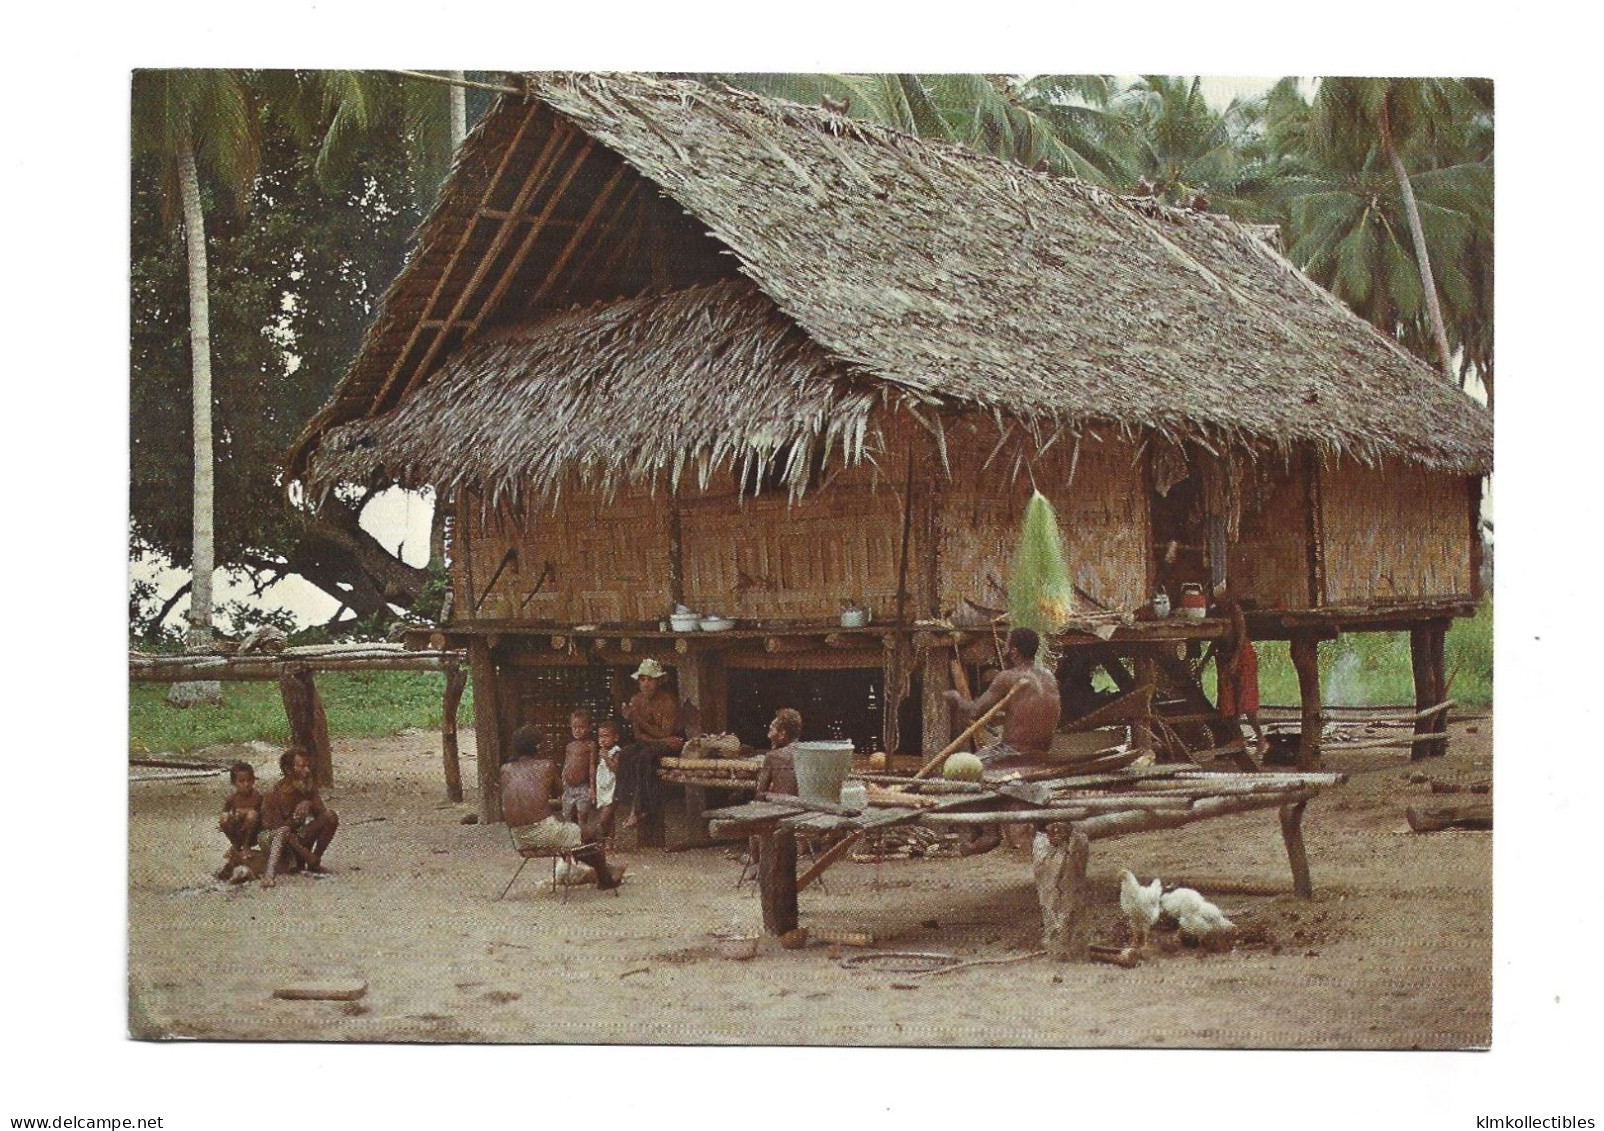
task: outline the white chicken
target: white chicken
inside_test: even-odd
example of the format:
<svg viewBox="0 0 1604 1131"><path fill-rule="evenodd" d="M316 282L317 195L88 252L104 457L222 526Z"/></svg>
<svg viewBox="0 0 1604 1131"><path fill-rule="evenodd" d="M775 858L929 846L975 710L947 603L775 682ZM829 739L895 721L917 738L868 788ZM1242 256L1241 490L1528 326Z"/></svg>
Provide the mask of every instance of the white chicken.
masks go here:
<svg viewBox="0 0 1604 1131"><path fill-rule="evenodd" d="M1163 914L1177 921L1183 935L1206 942L1213 938L1220 938L1235 931L1235 924L1214 905L1193 889L1179 888L1162 895L1160 903Z"/></svg>
<svg viewBox="0 0 1604 1131"><path fill-rule="evenodd" d="M1120 907L1127 919L1130 928L1131 944L1138 949L1144 949L1147 944L1149 930L1161 914L1162 884L1157 877L1148 885L1142 887L1131 870L1125 869L1121 871Z"/></svg>

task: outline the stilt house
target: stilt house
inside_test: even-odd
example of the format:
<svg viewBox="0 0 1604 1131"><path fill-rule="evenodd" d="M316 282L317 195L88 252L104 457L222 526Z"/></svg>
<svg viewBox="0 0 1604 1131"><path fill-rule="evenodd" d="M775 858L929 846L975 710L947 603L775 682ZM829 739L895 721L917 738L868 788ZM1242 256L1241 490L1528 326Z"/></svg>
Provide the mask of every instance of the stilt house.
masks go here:
<svg viewBox="0 0 1604 1131"><path fill-rule="evenodd" d="M573 703L611 711L644 656L672 665L705 730L733 729L755 744L775 706L800 706L811 736L934 750L952 725L940 696L960 666L990 653L1024 505L1034 485L1056 505L1086 625L1054 641L1066 655L1096 655L1123 684L1220 630L1220 622L1120 620L1162 588L1231 579L1258 637L1290 638L1318 719L1314 640L1357 629L1413 629L1423 698L1441 693L1441 631L1476 599L1479 485L1492 460L1491 415L1297 271L1264 234L1218 215L1163 207L813 108L684 80L632 75L536 74L499 100L471 136L343 383L292 454L290 470L316 493L340 482L430 485L451 504L451 610L440 632L472 653L482 784L493 816L499 755L512 728L532 719L558 734ZM720 634L663 631L676 605L736 619ZM866 628L840 627L844 603L873 612Z"/></svg>

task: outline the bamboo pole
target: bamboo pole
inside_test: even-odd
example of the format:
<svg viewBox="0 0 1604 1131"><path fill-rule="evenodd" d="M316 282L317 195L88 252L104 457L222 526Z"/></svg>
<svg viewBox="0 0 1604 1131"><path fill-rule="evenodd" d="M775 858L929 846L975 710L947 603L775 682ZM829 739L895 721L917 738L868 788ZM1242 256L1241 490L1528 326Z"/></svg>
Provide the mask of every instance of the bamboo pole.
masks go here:
<svg viewBox="0 0 1604 1131"><path fill-rule="evenodd" d="M926 778L942 762L950 755L960 749L965 742L1003 709L1024 684L1016 683L1000 701L978 718L920 769L915 775L915 780Z"/></svg>

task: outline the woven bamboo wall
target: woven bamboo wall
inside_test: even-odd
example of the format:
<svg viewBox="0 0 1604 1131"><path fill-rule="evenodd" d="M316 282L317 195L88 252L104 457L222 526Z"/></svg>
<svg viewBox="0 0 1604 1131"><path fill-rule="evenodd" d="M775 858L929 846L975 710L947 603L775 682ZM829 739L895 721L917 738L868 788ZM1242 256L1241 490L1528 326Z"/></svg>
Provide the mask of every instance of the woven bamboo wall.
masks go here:
<svg viewBox="0 0 1604 1131"><path fill-rule="evenodd" d="M469 560L453 570L457 619L474 619L470 599L484 598L476 618L546 620L565 624L655 622L669 610L669 511L661 489L654 498L643 485L623 487L605 504L595 491L565 490L555 514L548 505L518 517L506 509L483 517L475 501L464 508ZM518 561L507 566L487 594L486 588L510 545L518 548ZM552 566L539 592L529 596L548 562Z"/></svg>
<svg viewBox="0 0 1604 1131"><path fill-rule="evenodd" d="M845 601L863 600L879 619L894 616L901 544L903 468L900 463L882 473L874 464L862 463L846 470L832 464L823 483L793 505L784 490L740 498L733 474L717 475L706 493L685 493L680 500L685 603L696 610L746 619L816 620L837 618ZM918 579L910 569L910 591Z"/></svg>
<svg viewBox="0 0 1604 1131"><path fill-rule="evenodd" d="M1240 596L1253 599L1259 608L1304 608L1309 606L1308 518L1305 482L1300 461L1267 460L1243 474L1240 538L1228 548L1227 576Z"/></svg>
<svg viewBox="0 0 1604 1131"><path fill-rule="evenodd" d="M1057 510L1070 574L1081 588L1115 609L1132 609L1146 600L1149 522L1142 467L1136 444L1111 435L1097 439L1087 432L1075 459L1073 439L1062 438L1033 462L1035 481ZM1017 542L1024 508L1032 489L1029 475L1022 468L1016 481L1007 482L1020 439L1014 439L985 467L998 438L988 424L974 429L948 427L947 442L953 479L944 489L941 513L941 606L944 611L960 608L965 597L987 607L1006 607L1007 570ZM1072 460L1076 463L1073 483L1068 479Z"/></svg>
<svg viewBox="0 0 1604 1131"><path fill-rule="evenodd" d="M1432 471L1399 461L1388 461L1376 468L1367 468L1351 460L1327 461L1322 468L1321 489L1325 546L1327 598L1332 605L1462 596L1471 594L1467 483L1465 477Z"/></svg>

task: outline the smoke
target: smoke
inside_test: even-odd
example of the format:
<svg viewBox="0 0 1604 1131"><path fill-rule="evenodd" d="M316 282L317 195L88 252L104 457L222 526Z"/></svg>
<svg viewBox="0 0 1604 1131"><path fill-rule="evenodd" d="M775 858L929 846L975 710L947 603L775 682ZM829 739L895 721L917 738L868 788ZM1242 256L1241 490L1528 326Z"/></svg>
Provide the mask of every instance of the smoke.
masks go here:
<svg viewBox="0 0 1604 1131"><path fill-rule="evenodd" d="M1326 680L1323 698L1325 704L1333 706L1361 706L1362 691L1360 680L1361 661L1357 651L1342 651L1338 656Z"/></svg>

